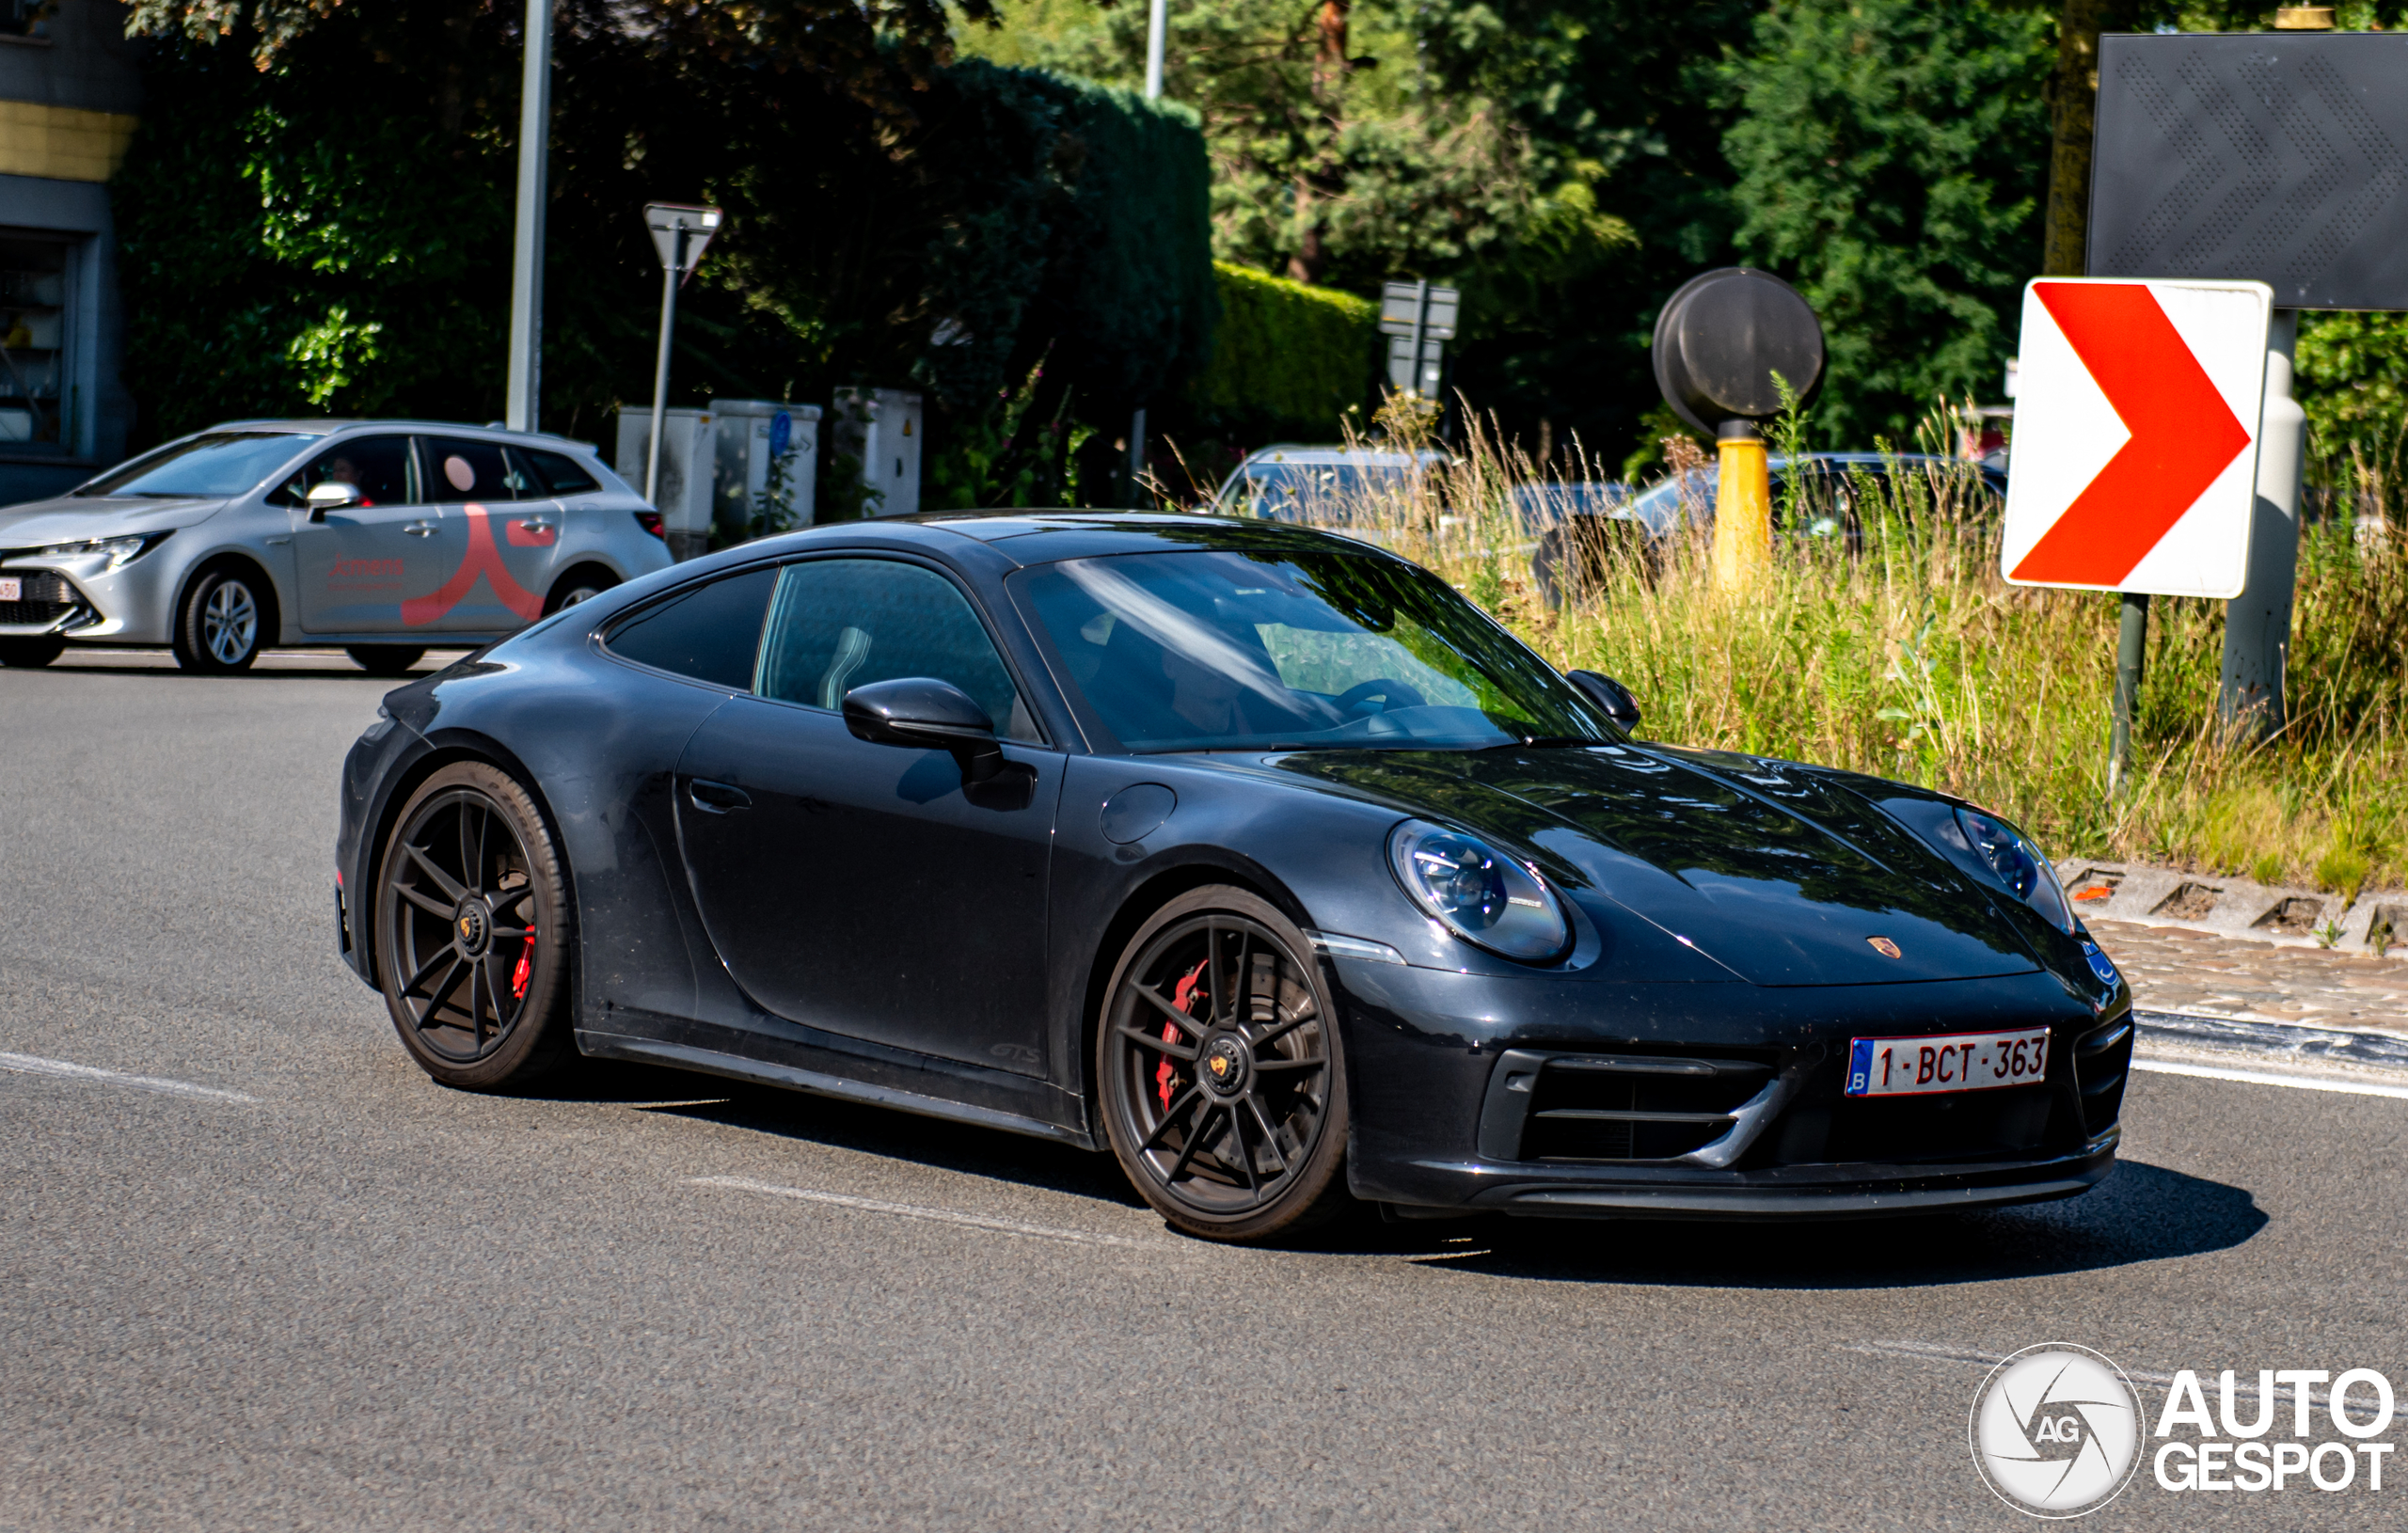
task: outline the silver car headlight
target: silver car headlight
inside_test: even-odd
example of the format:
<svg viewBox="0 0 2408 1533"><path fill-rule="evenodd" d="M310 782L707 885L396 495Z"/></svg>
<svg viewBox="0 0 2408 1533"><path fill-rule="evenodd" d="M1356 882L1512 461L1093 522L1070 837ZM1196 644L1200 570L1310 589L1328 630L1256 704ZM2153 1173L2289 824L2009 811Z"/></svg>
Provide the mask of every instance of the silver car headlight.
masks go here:
<svg viewBox="0 0 2408 1533"><path fill-rule="evenodd" d="M2056 928L2071 936L2077 922L2052 865L2024 836L2004 821L1983 812L1958 806L1955 817L1972 851L2007 891L2037 911Z"/></svg>
<svg viewBox="0 0 2408 1533"><path fill-rule="evenodd" d="M111 574L122 568L162 542L167 533L153 533L79 541L44 546L39 550L40 556L61 558L86 558L102 555L102 561L93 574Z"/></svg>
<svg viewBox="0 0 2408 1533"><path fill-rule="evenodd" d="M1412 900L1458 938L1508 958L1540 963L1559 956L1569 943L1570 929L1558 899L1535 869L1494 849L1475 836L1419 821L1407 821L1391 833L1388 851L1395 875Z"/></svg>

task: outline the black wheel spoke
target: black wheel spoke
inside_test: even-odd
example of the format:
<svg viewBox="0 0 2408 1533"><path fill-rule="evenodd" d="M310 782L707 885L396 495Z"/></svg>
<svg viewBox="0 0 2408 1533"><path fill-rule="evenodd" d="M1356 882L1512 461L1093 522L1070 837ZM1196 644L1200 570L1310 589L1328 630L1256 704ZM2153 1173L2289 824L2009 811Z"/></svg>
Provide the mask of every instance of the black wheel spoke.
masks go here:
<svg viewBox="0 0 2408 1533"><path fill-rule="evenodd" d="M1175 1098L1161 1120L1139 1147L1140 1153L1148 1153L1159 1148L1164 1137L1185 1117L1190 1107L1202 1100L1202 1092L1199 1086L1192 1083Z"/></svg>
<svg viewBox="0 0 2408 1533"><path fill-rule="evenodd" d="M1288 1072L1319 1068L1326 1062L1322 1055L1294 1059L1275 1058L1257 1061L1254 1067L1258 1074Z"/></svg>
<svg viewBox="0 0 2408 1533"><path fill-rule="evenodd" d="M456 904L468 891L437 864L425 850L414 845L404 846L405 852L420 870L435 881L447 896Z"/></svg>
<svg viewBox="0 0 2408 1533"><path fill-rule="evenodd" d="M1138 1028L1123 1025L1115 1029L1118 1034L1148 1049L1184 1062L1192 1062L1197 1057L1198 1050L1193 1047L1167 1040Z"/></svg>
<svg viewBox="0 0 2408 1533"><path fill-rule="evenodd" d="M464 960L456 960L452 970L447 973L441 985L428 995L423 1025L439 1025L436 1020L438 1014L456 988L461 978L471 967Z"/></svg>
<svg viewBox="0 0 2408 1533"><path fill-rule="evenodd" d="M497 919L532 893L532 884L522 884L490 893L487 897L490 908Z"/></svg>
<svg viewBox="0 0 2408 1533"><path fill-rule="evenodd" d="M1166 1182L1176 1182L1210 1137L1210 1130L1213 1121L1212 1106L1208 1104L1187 1137L1186 1142L1164 1178Z"/></svg>
<svg viewBox="0 0 2408 1533"><path fill-rule="evenodd" d="M437 967L447 962L458 962L458 956L455 949L447 946L439 950L404 985L402 992L404 997L418 995L428 979L433 976Z"/></svg>
<svg viewBox="0 0 2408 1533"><path fill-rule="evenodd" d="M1261 1132L1265 1148L1275 1162L1277 1176L1286 1176L1291 1166L1279 1146L1276 1130L1263 1111L1259 1101L1254 1095L1249 1095L1244 1099Z"/></svg>
<svg viewBox="0 0 2408 1533"><path fill-rule="evenodd" d="M1252 1041L1254 1047L1259 1050L1313 1020L1316 1014L1308 1007L1291 1016L1280 1019L1268 1031Z"/></svg>
<svg viewBox="0 0 2408 1533"><path fill-rule="evenodd" d="M1200 1038L1207 1026L1149 988L1132 980L1127 987L1131 991L1154 1005L1167 1018L1188 1033Z"/></svg>
<svg viewBox="0 0 2408 1533"><path fill-rule="evenodd" d="M1243 1172L1250 1193L1259 1194L1260 1184L1253 1163L1253 1156L1246 1143L1243 1130L1244 1118L1233 1102L1227 1107L1228 1141L1235 1148L1238 1169ZM1216 1150L1216 1154L1227 1163L1227 1156Z"/></svg>
<svg viewBox="0 0 2408 1533"><path fill-rule="evenodd" d="M1227 1024L1244 1036L1248 1022L1253 984L1251 945L1252 937L1251 928L1239 928L1239 952Z"/></svg>
<svg viewBox="0 0 2408 1533"><path fill-rule="evenodd" d="M1208 1022L1218 1019L1220 1011L1218 998L1222 988L1218 969L1220 945L1218 926L1208 922L1205 930L1205 957L1200 972L1206 1003L1206 1018Z"/></svg>
<svg viewBox="0 0 2408 1533"><path fill-rule="evenodd" d="M414 886L395 883L395 893L407 901L448 924L453 916L455 904L439 901Z"/></svg>

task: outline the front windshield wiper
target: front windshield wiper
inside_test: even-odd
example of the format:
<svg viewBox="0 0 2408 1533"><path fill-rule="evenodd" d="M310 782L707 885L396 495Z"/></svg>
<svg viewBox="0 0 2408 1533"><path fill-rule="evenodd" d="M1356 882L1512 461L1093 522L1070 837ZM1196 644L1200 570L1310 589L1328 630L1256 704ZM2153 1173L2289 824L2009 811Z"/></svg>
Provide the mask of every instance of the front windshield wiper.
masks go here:
<svg viewBox="0 0 2408 1533"><path fill-rule="evenodd" d="M1610 743L1605 740L1567 735L1527 735L1479 748L1484 751L1518 749L1585 748Z"/></svg>

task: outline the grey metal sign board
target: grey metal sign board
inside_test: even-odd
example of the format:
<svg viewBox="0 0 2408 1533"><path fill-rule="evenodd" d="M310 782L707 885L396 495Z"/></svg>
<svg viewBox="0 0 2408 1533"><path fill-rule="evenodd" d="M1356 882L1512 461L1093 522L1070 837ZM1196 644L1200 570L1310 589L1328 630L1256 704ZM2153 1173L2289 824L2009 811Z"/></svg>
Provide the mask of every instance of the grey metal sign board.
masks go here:
<svg viewBox="0 0 2408 1533"><path fill-rule="evenodd" d="M2102 39L2086 272L2093 277L2261 280L2273 287L2277 307L2408 310L2408 34L2278 32L2258 34L2115 35Z"/></svg>
<svg viewBox="0 0 2408 1533"><path fill-rule="evenodd" d="M1418 314L1422 319L1424 336L1442 340L1454 339L1459 316L1460 290L1439 287L1426 287L1413 282L1389 282L1384 285L1380 329L1389 335L1412 336ZM1427 310L1420 306L1426 293Z"/></svg>
<svg viewBox="0 0 2408 1533"><path fill-rule="evenodd" d="M1387 377L1392 387L1419 394L1426 398L1436 398L1443 381L1444 345L1436 340L1425 338L1420 349L1420 365L1417 378L1413 342L1408 335L1391 335L1388 344Z"/></svg>
<svg viewBox="0 0 2408 1533"><path fill-rule="evenodd" d="M644 206L645 222L665 271L692 272L722 222L721 210L716 207L655 203ZM684 233L682 262L679 258L679 234Z"/></svg>

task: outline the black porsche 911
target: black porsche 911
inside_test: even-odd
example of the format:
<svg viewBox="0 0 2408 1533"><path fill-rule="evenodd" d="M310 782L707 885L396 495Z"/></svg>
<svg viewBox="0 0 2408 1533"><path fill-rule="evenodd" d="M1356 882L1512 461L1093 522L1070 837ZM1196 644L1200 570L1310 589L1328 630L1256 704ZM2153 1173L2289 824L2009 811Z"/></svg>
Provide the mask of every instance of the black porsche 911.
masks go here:
<svg viewBox="0 0 2408 1533"><path fill-rule="evenodd" d="M2027 1202L2080 1193L2109 1171L2131 1045L2130 990L2075 918L2045 859L1999 818L1929 791L1835 770L1638 741L1630 695L1603 675L1558 672L1430 572L1359 542L1284 525L1169 514L1016 513L836 524L747 545L620 586L389 696L343 769L338 886L341 954L385 999L404 1048L437 1081L476 1090L514 1087L571 1053L650 1061L1107 1148L1173 1226L1217 1240L1292 1235L1359 1198L1403 1216L1847 1217Z"/></svg>

